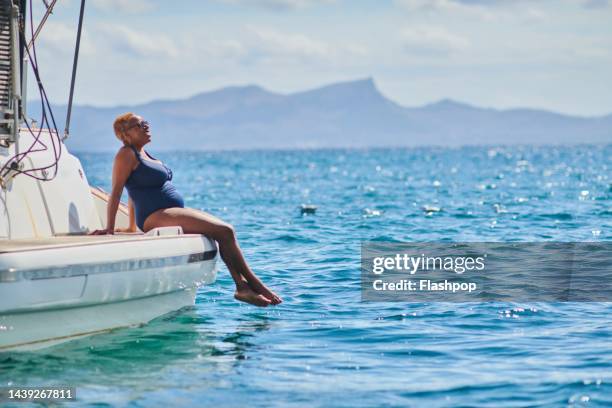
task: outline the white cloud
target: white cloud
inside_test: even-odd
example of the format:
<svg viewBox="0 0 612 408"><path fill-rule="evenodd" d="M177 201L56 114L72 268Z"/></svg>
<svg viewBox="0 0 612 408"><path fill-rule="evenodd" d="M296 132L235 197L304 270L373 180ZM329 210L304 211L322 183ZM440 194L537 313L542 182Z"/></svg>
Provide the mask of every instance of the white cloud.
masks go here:
<svg viewBox="0 0 612 408"><path fill-rule="evenodd" d="M252 38L254 47L257 52L267 55L282 56L287 56L303 58L327 58L331 56L334 51L331 46L326 43L312 39L302 34L294 34L282 33L269 28L250 26L247 28L253 36Z"/></svg>
<svg viewBox="0 0 612 408"><path fill-rule="evenodd" d="M409 10L415 11L420 10L451 10L460 7L462 4L451 0L395 0L395 3Z"/></svg>
<svg viewBox="0 0 612 408"><path fill-rule="evenodd" d="M48 20L36 41L36 45L47 52L54 52L64 56L73 54L76 40L76 29L74 26L59 22ZM95 48L90 39L89 32L85 27L83 29L80 46L80 55L93 55Z"/></svg>
<svg viewBox="0 0 612 408"><path fill-rule="evenodd" d="M606 8L612 5L612 1L608 0L578 0L581 5L586 8L589 9L597 9Z"/></svg>
<svg viewBox="0 0 612 408"><path fill-rule="evenodd" d="M443 27L429 26L418 26L405 29L401 32L402 45L407 53L412 55L416 54L422 56L446 56L453 53L464 51L470 47L470 41L464 37L451 33Z"/></svg>
<svg viewBox="0 0 612 408"><path fill-rule="evenodd" d="M410 12L421 12L436 13L440 12L449 13L456 13L458 12L475 16L485 19L493 19L493 14L485 7L479 3L466 3L456 0L395 0L395 3L404 8Z"/></svg>
<svg viewBox="0 0 612 408"><path fill-rule="evenodd" d="M424 13L433 15L444 14L450 14L476 17L484 21L511 20L517 20L530 21L543 20L549 13L553 13L562 7L567 6L571 8L576 6L577 11L581 9L588 11L593 10L612 9L612 0L542 0L536 1L528 0L411 0L393 0L396 5L412 13Z"/></svg>
<svg viewBox="0 0 612 408"><path fill-rule="evenodd" d="M247 48L242 42L234 39L226 39L208 38L203 35L188 33L190 35L180 36L180 44L178 47L181 58L192 61L199 61L209 66L213 66L222 65L229 61L235 61L245 57L248 53Z"/></svg>
<svg viewBox="0 0 612 408"><path fill-rule="evenodd" d="M150 11L154 8L153 4L148 0L92 0L92 3L95 8L106 11L129 13L140 13Z"/></svg>
<svg viewBox="0 0 612 408"><path fill-rule="evenodd" d="M587 37L570 33L552 35L542 35L536 38L530 37L518 42L500 44L500 58L505 58L509 64L515 61L524 61L549 65L570 66L574 64L590 64L597 65L612 61L612 56L609 51L611 44L610 39Z"/></svg>
<svg viewBox="0 0 612 408"><path fill-rule="evenodd" d="M244 44L251 58L257 62L272 63L281 63L304 64L326 66L343 64L368 56L368 50L363 44L349 43L335 44L331 42L313 38L304 34L282 32L272 28L259 26L247 26L247 35L244 40Z"/></svg>
<svg viewBox="0 0 612 408"><path fill-rule="evenodd" d="M263 7L264 8L276 10L289 10L300 9L321 4L328 4L333 3L337 0L216 0L216 1L229 4L233 4L247 6Z"/></svg>
<svg viewBox="0 0 612 408"><path fill-rule="evenodd" d="M54 51L63 52L67 51L69 44L74 43L76 34L74 29L70 27L66 24L52 21L48 21L45 25L36 43L40 42L45 47L51 47Z"/></svg>
<svg viewBox="0 0 612 408"><path fill-rule="evenodd" d="M521 0L506 1L502 0L394 0L395 4L406 10L410 13L423 13L436 16L442 14L458 16L470 17L485 21L511 20L530 21L545 19L545 13L532 2ZM582 1L598 1L596 0L579 0Z"/></svg>
<svg viewBox="0 0 612 408"><path fill-rule="evenodd" d="M162 57L175 58L179 56L179 51L176 45L169 36L162 34L140 32L119 24L101 24L97 26L98 33L102 35L101 40L107 42L114 50L128 54L129 56L146 57Z"/></svg>

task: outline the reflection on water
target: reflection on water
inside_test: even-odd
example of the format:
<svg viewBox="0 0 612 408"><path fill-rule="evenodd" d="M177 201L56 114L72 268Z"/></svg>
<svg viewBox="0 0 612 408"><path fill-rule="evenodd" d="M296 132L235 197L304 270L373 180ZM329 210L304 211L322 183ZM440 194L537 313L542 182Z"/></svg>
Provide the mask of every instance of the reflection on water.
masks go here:
<svg viewBox="0 0 612 408"><path fill-rule="evenodd" d="M150 381L151 374L163 371L183 370L190 365L197 364L199 373L212 372L218 374L229 372L252 352L256 352L258 346L248 341L259 333L270 328L267 317L263 316L239 322L233 330L229 330L221 336L219 332L211 331L211 318L199 314L195 308L191 307L161 317L148 324L137 327L118 329L111 332L77 340L40 350L28 352L10 352L0 353L0 383L35 386L66 383L69 378L79 384L88 384L103 388L147 383L149 387L164 386Z"/></svg>

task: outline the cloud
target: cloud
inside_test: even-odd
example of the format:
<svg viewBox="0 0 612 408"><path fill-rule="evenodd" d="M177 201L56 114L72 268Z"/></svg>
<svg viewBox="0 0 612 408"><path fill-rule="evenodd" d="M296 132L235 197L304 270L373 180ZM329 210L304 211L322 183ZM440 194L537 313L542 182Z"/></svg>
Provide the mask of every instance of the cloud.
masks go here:
<svg viewBox="0 0 612 408"><path fill-rule="evenodd" d="M283 56L291 56L301 58L329 58L333 52L332 48L326 43L312 39L305 35L301 34L293 34L283 33L269 28L249 26L248 31L253 35L252 40L254 48L259 52L266 55Z"/></svg>
<svg viewBox="0 0 612 408"><path fill-rule="evenodd" d="M71 55L74 53L74 48L76 40L76 28L72 25L67 24L55 21L48 20L36 41L36 46L40 45L40 49L50 52L54 52L64 56ZM88 29L83 28L79 53L81 55L90 56L94 54L95 48L90 38Z"/></svg>
<svg viewBox="0 0 612 408"><path fill-rule="evenodd" d="M612 1L608 0L579 0L579 1L584 8L591 9L597 9L606 8L612 5Z"/></svg>
<svg viewBox="0 0 612 408"><path fill-rule="evenodd" d="M531 6L535 3L546 3L541 0L537 2L530 0L514 0L510 2L506 0L450 0L447 2L452 2L459 3L466 6L491 7L495 7L511 5ZM565 0L565 2L572 4L578 4L586 8L604 8L612 5L612 0ZM554 5L558 0L548 2Z"/></svg>
<svg viewBox="0 0 612 408"><path fill-rule="evenodd" d="M192 69L196 67L203 69L223 69L247 56L248 52L247 47L240 41L233 39L225 39L214 36L204 30L191 30L183 32L176 32L171 35L167 35L156 31L153 26L150 30L137 30L122 24L114 23L97 23L92 30L98 55L106 61L113 61L112 65L130 66L132 70L145 68L151 72L167 70L178 71Z"/></svg>
<svg viewBox="0 0 612 408"><path fill-rule="evenodd" d="M304 34L282 32L268 27L256 26L246 26L248 35L244 39L244 44L248 51L250 58L260 62L266 62L310 64L337 65L352 59L365 57L368 53L367 48L360 44L351 43L335 44L310 37Z"/></svg>
<svg viewBox="0 0 612 408"><path fill-rule="evenodd" d="M320 65L327 66L341 64L351 59L367 57L368 51L363 45L356 43L335 44L317 39L301 33L291 33L277 30L272 27L248 25L226 38L211 35L205 30L190 30L170 36L153 30L137 30L122 24L114 23L97 23L93 29L93 36L98 54L123 63L151 64L155 60L156 66L197 65L204 69L212 68L219 69L239 66L252 66L256 64L301 65ZM62 26L62 30L55 30L54 43L57 49L75 40L68 40L75 34L67 27Z"/></svg>
<svg viewBox="0 0 612 408"><path fill-rule="evenodd" d="M543 19L545 15L542 11L534 6L534 2L529 2L526 0L515 0L511 1L499 0L394 0L395 4L411 13L423 13L433 15L446 14L455 16L460 15L486 21L496 21L501 19L508 20L524 20L531 21ZM596 0L580 0L583 1L598 1Z"/></svg>
<svg viewBox="0 0 612 408"><path fill-rule="evenodd" d="M500 7L492 7L493 5L504 4L497 1L486 2L482 1L452 0L395 0L396 4L411 13L424 13L432 15L444 14L461 15L487 21L494 20L499 17L500 11Z"/></svg>
<svg viewBox="0 0 612 408"><path fill-rule="evenodd" d="M140 32L119 24L99 23L97 27L98 34L102 35L101 40L106 42L114 50L121 52L130 56L145 57L160 57L175 58L180 55L176 45L169 36L163 34Z"/></svg>
<svg viewBox="0 0 612 408"><path fill-rule="evenodd" d="M411 55L430 56L447 56L453 53L463 51L469 48L471 44L469 40L465 38L447 31L444 27L428 26L421 26L404 29L401 33L401 39L404 50Z"/></svg>
<svg viewBox="0 0 612 408"><path fill-rule="evenodd" d="M545 15L541 8L547 9L550 12L558 8L559 3L563 3L573 6L578 6L583 9L596 9L612 8L612 0L552 0L546 1L514 0L510 1L506 0L394 0L395 4L411 12L444 13L459 13L479 17L484 20L495 20L501 18L508 19L515 18L530 20L541 20Z"/></svg>
<svg viewBox="0 0 612 408"><path fill-rule="evenodd" d="M52 21L48 21L45 25L42 32L38 38L37 43L40 42L45 48L48 47L58 52L64 52L68 50L67 45L75 42L76 33L74 29L63 23Z"/></svg>
<svg viewBox="0 0 612 408"><path fill-rule="evenodd" d="M471 7L481 8L489 4L486 2L474 1L448 0L395 0L395 3L402 7L412 11L450 11L465 10Z"/></svg>
<svg viewBox="0 0 612 408"><path fill-rule="evenodd" d="M178 47L181 57L187 60L197 60L205 62L209 66L214 66L219 65L222 67L225 62L232 61L237 61L247 56L248 52L247 47L240 41L233 39L228 39L206 38L202 35L191 33L185 36L180 36L180 44Z"/></svg>
<svg viewBox="0 0 612 408"><path fill-rule="evenodd" d="M305 8L322 4L330 4L335 2L337 0L215 0L215 1L228 4L232 4L244 6L252 6L275 10L292 10Z"/></svg>
<svg viewBox="0 0 612 408"><path fill-rule="evenodd" d="M92 4L95 8L106 11L129 13L135 14L150 11L154 9L153 4L148 0L92 0Z"/></svg>
<svg viewBox="0 0 612 408"><path fill-rule="evenodd" d="M414 9L446 9L475 8L493 8L504 7L522 3L529 3L529 0L515 0L511 1L503 0L395 0L396 3L403 6ZM580 0L583 1L598 1L596 0Z"/></svg>

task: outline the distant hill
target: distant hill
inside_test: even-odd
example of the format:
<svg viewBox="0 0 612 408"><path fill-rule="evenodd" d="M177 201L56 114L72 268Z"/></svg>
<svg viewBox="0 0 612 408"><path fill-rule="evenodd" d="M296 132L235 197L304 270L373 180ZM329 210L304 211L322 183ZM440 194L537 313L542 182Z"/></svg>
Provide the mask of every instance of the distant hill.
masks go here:
<svg viewBox="0 0 612 408"><path fill-rule="evenodd" d="M312 90L285 95L271 92L256 86L229 87L199 94L185 100L160 100L140 105L105 108L78 106L73 107L71 134L67 145L74 150L114 150L120 145L112 132L112 122L118 114L128 111L136 112L151 122L155 148L159 150L178 149L253 149L278 148L370 147L437 145L449 146L478 145L612 143L612 115L589 118L571 116L533 109L519 109L501 110L480 108L449 100L444 100L420 107L403 107L383 96L371 78L360 80L333 84ZM66 106L56 106L54 111L59 127L63 130ZM34 102L29 105L29 117L39 117L40 105Z"/></svg>

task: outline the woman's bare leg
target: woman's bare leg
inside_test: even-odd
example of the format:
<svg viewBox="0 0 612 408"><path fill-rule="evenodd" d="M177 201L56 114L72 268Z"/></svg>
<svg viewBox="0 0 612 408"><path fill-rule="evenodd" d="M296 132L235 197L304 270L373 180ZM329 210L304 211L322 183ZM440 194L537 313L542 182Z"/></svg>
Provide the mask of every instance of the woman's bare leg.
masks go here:
<svg viewBox="0 0 612 408"><path fill-rule="evenodd" d="M238 244L233 227L219 219L205 212L189 208L169 208L156 211L147 218L144 225L145 231L158 227L171 226L182 226L184 233L196 233L205 235L215 240L219 243L220 254L228 269L236 285L236 292L235 297L240 300L260 306L282 303L282 299L262 283L249 267Z"/></svg>

